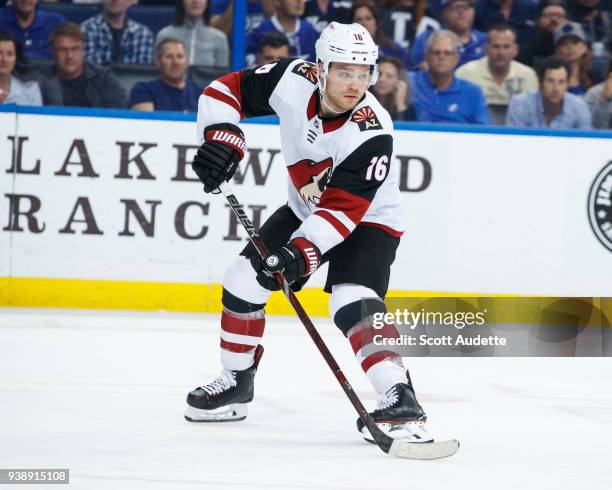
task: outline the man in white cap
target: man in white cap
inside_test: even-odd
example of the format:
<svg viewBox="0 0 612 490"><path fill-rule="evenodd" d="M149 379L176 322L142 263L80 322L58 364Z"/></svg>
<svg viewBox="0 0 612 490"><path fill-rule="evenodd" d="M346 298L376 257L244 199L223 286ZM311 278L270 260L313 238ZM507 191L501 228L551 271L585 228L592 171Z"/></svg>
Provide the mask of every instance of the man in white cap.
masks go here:
<svg viewBox="0 0 612 490"><path fill-rule="evenodd" d="M374 343L374 335L397 338L399 334L392 323L374 328L373 315L387 312L383 300L387 292L390 270L402 233L401 200L398 188L398 169L392 158L393 147L392 122L387 112L367 89L376 82L378 75L378 49L367 30L360 25L331 22L316 43L316 64L297 59L286 59L254 69L228 74L211 83L199 99L198 134L201 144L193 163L193 168L209 193L231 178L245 151L244 135L237 125L242 117L276 114L280 117L281 142L289 176L288 201L270 216L260 229L261 237L271 251L271 257L264 263L249 243L227 271L223 280L221 327L221 375L213 381L188 393L186 419L193 422L241 420L247 416L247 404L253 400L254 377L263 349L260 344L265 324L264 308L271 292L280 288L271 273L282 272L293 290L299 290L322 263L329 262L325 291L331 294L329 305L331 317L350 342L357 358L379 397L378 409L371 414L384 430L393 428L392 436L423 442L431 441L424 428L426 416L416 399L409 377L398 354ZM368 438L367 430L358 420L358 429Z"/></svg>

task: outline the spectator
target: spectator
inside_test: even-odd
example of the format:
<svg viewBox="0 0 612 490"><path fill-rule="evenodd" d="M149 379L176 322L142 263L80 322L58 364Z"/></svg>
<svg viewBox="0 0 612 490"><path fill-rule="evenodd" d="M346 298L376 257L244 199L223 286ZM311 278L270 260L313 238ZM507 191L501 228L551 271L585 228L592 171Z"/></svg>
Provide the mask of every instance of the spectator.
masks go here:
<svg viewBox="0 0 612 490"><path fill-rule="evenodd" d="M379 58L379 75L377 83L370 89L377 99L389 113L393 120L402 121L412 121L417 119L412 106L409 93L409 88L405 73L405 67L399 58L389 57L384 56Z"/></svg>
<svg viewBox="0 0 612 490"><path fill-rule="evenodd" d="M468 63L457 69L456 76L474 83L480 86L484 93L492 123L501 125L505 124L507 107L511 98L518 93L537 90L538 86L537 77L533 69L514 60L518 52L518 47L513 29L507 25L499 25L490 29L485 47L486 57Z"/></svg>
<svg viewBox="0 0 612 490"><path fill-rule="evenodd" d="M247 39L247 61L249 65L253 65L255 61L255 53L259 50L259 46L261 39L266 33L273 32L278 32L285 35L289 41L290 47L290 55L293 57L298 57L305 60L314 61L315 51L315 43L319 36L318 32L309 22L300 20L300 16L304 13L304 0L274 0L274 6L275 14L269 19L263 22L258 28L254 29Z"/></svg>
<svg viewBox="0 0 612 490"><path fill-rule="evenodd" d="M442 17L445 28L453 32L457 37L459 41L459 59L458 66L480 58L484 56L484 45L486 41L486 34L473 28L475 14L474 5L472 0L443 0L442 5ZM426 31L419 35L416 39L411 51L411 58L413 67L419 66L423 63L427 46L427 41L433 31Z"/></svg>
<svg viewBox="0 0 612 490"><path fill-rule="evenodd" d="M592 43L601 43L601 49L606 50L608 55L612 53L612 12L599 10L600 0L570 0L569 7L569 14L572 21L579 23L582 27L588 44L595 49Z"/></svg>
<svg viewBox="0 0 612 490"><path fill-rule="evenodd" d="M412 45L416 37L427 30L438 30L442 27L439 22L435 17L428 9L424 0L397 0L387 2L387 8L382 20L382 29L385 34L396 42L401 47L409 52Z"/></svg>
<svg viewBox="0 0 612 490"><path fill-rule="evenodd" d="M156 39L157 43L166 38L174 38L182 40L187 48L189 65L199 65L219 67L229 66L229 50L227 37L221 30L205 25L205 21L208 16L209 8L208 0L176 0L175 9L175 17L171 25L163 28L158 34Z"/></svg>
<svg viewBox="0 0 612 490"><path fill-rule="evenodd" d="M586 94L584 99L590 110L592 117L592 121L593 127L601 129L612 128L612 70L610 70L606 81L592 87Z"/></svg>
<svg viewBox="0 0 612 490"><path fill-rule="evenodd" d="M51 48L55 61L55 65L43 73L41 89L44 105L55 105L89 107L125 107L126 95L117 78L112 74L108 68L98 67L84 60L84 37L79 25L67 21L52 32L50 39Z"/></svg>
<svg viewBox="0 0 612 490"><path fill-rule="evenodd" d="M493 26L500 24L508 24L513 28L516 34L518 42L521 43L531 38L534 28L534 23L538 10L539 0L476 0L476 14L475 27L480 30L488 32Z"/></svg>
<svg viewBox="0 0 612 490"><path fill-rule="evenodd" d="M568 91L576 95L584 95L588 89L592 86L593 80L600 81L595 73L591 72L591 55L589 47L586 43L584 33L580 24L572 22L569 22L557 27L554 32L555 48L555 54L570 67L569 87Z"/></svg>
<svg viewBox="0 0 612 490"><path fill-rule="evenodd" d="M515 96L511 99L508 110L506 124L509 126L562 129L591 129L591 116L584 100L568 92L568 87L570 68L558 58L553 56L545 60L540 66L538 72L539 83L540 87L538 91L522 93Z"/></svg>
<svg viewBox="0 0 612 490"><path fill-rule="evenodd" d="M428 67L428 71L411 72L409 78L414 107L418 121L489 124L489 116L484 96L480 87L468 81L455 78L454 71L459 61L459 42L456 35L452 32L447 30L442 30L432 33L427 42L426 62Z"/></svg>
<svg viewBox="0 0 612 490"><path fill-rule="evenodd" d="M103 0L103 13L86 20L82 25L82 30L84 35L85 59L95 64L106 65L114 63L152 64L154 38L150 29L142 24L131 20L127 16L127 9L131 7L135 0Z"/></svg>
<svg viewBox="0 0 612 490"><path fill-rule="evenodd" d="M145 82L138 82L133 86L130 96L128 105L131 109L143 111L164 111L197 112L198 102L202 89L190 80L186 79L187 70L189 66L186 53L186 48L182 40L175 38L165 38L157 45L155 62L160 74L159 80Z"/></svg>
<svg viewBox="0 0 612 490"><path fill-rule="evenodd" d="M553 33L556 27L568 21L564 0L541 0L534 33L531 39L521 44L517 60L522 63L537 69L539 63L546 58L554 54L554 42Z"/></svg>
<svg viewBox="0 0 612 490"><path fill-rule="evenodd" d="M369 32L379 49L379 54L383 56L390 56L398 58L407 66L410 64L409 53L392 40L383 33L380 22L380 17L375 3L371 0L357 0L354 4L351 13L351 21L360 24Z"/></svg>
<svg viewBox="0 0 612 490"><path fill-rule="evenodd" d="M61 14L42 11L37 9L38 0L13 0L12 5L4 8L0 12L0 28L13 35L15 39L21 46L25 56L30 59L51 59L51 53L49 47L49 36L53 29L66 20Z"/></svg>
<svg viewBox="0 0 612 490"><path fill-rule="evenodd" d="M269 33L262 37L259 50L256 56L256 64L259 66L275 62L281 59L288 58L289 56L289 43L286 37L279 33Z"/></svg>
<svg viewBox="0 0 612 490"><path fill-rule="evenodd" d="M27 79L26 76L25 62L21 46L16 41L12 35L4 31L0 31L0 104L12 104L38 106L42 105L42 99L38 83Z"/></svg>
<svg viewBox="0 0 612 490"><path fill-rule="evenodd" d="M335 21L341 23L351 23L351 11L353 0L306 0L304 14L301 18L311 23L320 33L330 22Z"/></svg>
<svg viewBox="0 0 612 490"><path fill-rule="evenodd" d="M224 32L226 36L231 37L233 26L233 0L211 0L211 14L210 25ZM273 0L248 0L247 7L247 13L245 31L248 36L254 28L259 27L266 19L274 14Z"/></svg>

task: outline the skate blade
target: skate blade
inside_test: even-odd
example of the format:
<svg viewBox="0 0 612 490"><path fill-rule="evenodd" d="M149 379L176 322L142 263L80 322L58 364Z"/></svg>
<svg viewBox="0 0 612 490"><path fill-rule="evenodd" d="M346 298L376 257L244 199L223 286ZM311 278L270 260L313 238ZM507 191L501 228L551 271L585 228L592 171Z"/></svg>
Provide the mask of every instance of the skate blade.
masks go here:
<svg viewBox="0 0 612 490"><path fill-rule="evenodd" d="M247 404L231 404L229 405L212 410L199 409L188 405L184 416L187 421L192 422L227 422L244 420L247 416Z"/></svg>
<svg viewBox="0 0 612 490"><path fill-rule="evenodd" d="M430 443L434 441L433 437L425 432L416 430L413 426L414 422L410 422L399 424L383 423L377 423L377 427L379 427L383 433L394 439L416 444ZM367 427L363 427L361 431L364 440L372 444L376 444Z"/></svg>
<svg viewBox="0 0 612 490"><path fill-rule="evenodd" d="M399 439L395 439L389 451L389 455L407 459L424 460L432 460L445 458L453 455L459 450L460 444L458 440L454 439L440 442L418 443L408 442Z"/></svg>

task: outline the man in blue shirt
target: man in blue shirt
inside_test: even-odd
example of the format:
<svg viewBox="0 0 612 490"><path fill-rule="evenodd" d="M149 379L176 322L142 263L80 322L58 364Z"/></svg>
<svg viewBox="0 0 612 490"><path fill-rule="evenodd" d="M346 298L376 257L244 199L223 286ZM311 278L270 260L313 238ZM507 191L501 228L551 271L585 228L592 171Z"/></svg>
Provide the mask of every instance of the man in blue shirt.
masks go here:
<svg viewBox="0 0 612 490"><path fill-rule="evenodd" d="M481 124L489 124L489 113L484 95L480 87L475 84L455 77L454 72L459 60L458 46L459 42L455 34L447 30L441 30L433 32L428 40L425 58L428 67L428 71L411 72L409 78L411 86L412 100L418 121Z"/></svg>
<svg viewBox="0 0 612 490"><path fill-rule="evenodd" d="M487 34L473 28L475 16L475 12L473 0L443 0L442 5L442 19L445 28L453 32L457 37L459 41L459 58L458 67L470 61L482 58L485 54L484 48L487 38ZM434 31L430 29L419 35L415 40L411 50L412 67L419 67L423 63L427 46L427 41Z"/></svg>
<svg viewBox="0 0 612 490"><path fill-rule="evenodd" d="M569 82L569 67L557 57L550 57L545 60L539 68L538 72L540 91L522 93L515 96L511 99L507 113L506 126L560 129L591 129L591 116L586 102L579 97L568 92Z"/></svg>
<svg viewBox="0 0 612 490"><path fill-rule="evenodd" d="M247 39L247 64L252 66L255 62L255 55L259 49L259 44L261 39L266 33L273 32L279 32L285 35L290 43L290 57L298 57L305 60L315 62L315 43L320 34L313 25L306 21L299 18L304 12L304 0L276 0L275 5L275 15L268 20L264 21L259 27L253 30Z"/></svg>
<svg viewBox="0 0 612 490"><path fill-rule="evenodd" d="M52 31L66 20L62 14L48 12L37 10L37 4L38 0L13 0L12 6L6 7L0 11L0 29L4 30L12 34L23 49L26 56L31 59L51 59L52 55L49 46L49 37Z"/></svg>
<svg viewBox="0 0 612 490"><path fill-rule="evenodd" d="M188 67L188 60L185 46L181 40L174 38L166 38L157 45L155 62L160 72L160 79L148 82L137 82L132 89L128 106L132 109L146 111L164 111L197 112L198 100L201 93L201 88L191 81L186 79L186 74Z"/></svg>

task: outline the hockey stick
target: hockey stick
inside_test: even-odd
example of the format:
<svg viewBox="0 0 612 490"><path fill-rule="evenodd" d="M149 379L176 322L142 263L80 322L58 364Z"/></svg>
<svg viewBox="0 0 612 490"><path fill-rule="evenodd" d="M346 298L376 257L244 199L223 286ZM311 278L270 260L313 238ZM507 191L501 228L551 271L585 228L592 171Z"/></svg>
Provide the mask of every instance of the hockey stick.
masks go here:
<svg viewBox="0 0 612 490"><path fill-rule="evenodd" d="M438 459L452 455L458 450L459 442L454 440L437 443L412 443L389 437L378 427L366 410L302 306L282 274L276 273L275 278L304 326L338 381L376 443L384 453L396 456L413 459ZM237 199L228 183L224 182L218 187L227 200L234 213L246 231L250 240L264 261L270 254L266 246L244 211L243 207Z"/></svg>

